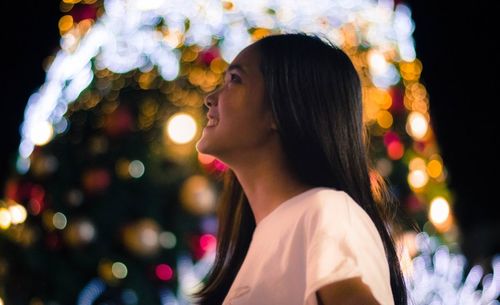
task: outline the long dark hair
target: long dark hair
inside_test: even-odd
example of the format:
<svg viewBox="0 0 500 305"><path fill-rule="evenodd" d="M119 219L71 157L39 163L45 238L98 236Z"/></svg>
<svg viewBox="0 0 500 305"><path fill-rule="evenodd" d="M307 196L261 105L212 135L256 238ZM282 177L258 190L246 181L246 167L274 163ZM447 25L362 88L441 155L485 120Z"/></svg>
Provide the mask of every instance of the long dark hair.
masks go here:
<svg viewBox="0 0 500 305"><path fill-rule="evenodd" d="M389 216L387 206L396 203L384 180L373 171L367 153L368 141L367 130L363 123L363 115L360 79L350 59L343 51L328 40L313 34L297 33L265 36L255 43L261 55L260 67L266 87L267 99L275 119L287 160L293 171L304 184L330 187L347 192L365 211L375 224L383 242L390 271L390 279L395 305L407 305L407 292L390 228L393 214ZM255 226L255 221L247 199L233 171L229 169L224 173L223 189L218 206L218 241L214 265L205 279L203 288L193 295L200 305L221 305L245 258Z"/></svg>

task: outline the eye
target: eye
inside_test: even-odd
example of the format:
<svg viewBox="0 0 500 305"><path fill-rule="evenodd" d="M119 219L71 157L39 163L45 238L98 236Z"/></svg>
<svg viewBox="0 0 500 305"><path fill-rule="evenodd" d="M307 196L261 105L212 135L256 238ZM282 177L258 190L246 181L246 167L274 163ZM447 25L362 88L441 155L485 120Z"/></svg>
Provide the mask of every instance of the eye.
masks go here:
<svg viewBox="0 0 500 305"><path fill-rule="evenodd" d="M237 83L241 81L240 77L237 75L232 73L228 73L226 77L226 79L229 79L229 82L235 82Z"/></svg>

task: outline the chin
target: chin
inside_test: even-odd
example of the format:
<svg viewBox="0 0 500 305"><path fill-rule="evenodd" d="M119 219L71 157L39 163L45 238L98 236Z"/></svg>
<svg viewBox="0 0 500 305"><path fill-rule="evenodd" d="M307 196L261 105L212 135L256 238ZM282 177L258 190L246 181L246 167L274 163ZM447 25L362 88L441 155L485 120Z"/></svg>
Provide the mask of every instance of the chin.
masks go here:
<svg viewBox="0 0 500 305"><path fill-rule="evenodd" d="M196 142L195 147L196 151L200 153L206 154L206 152L203 145L202 140L203 139L201 139Z"/></svg>
<svg viewBox="0 0 500 305"><path fill-rule="evenodd" d="M207 144L203 138L203 137L196 143L195 147L198 152L204 154L211 154L211 151L209 147L207 147Z"/></svg>

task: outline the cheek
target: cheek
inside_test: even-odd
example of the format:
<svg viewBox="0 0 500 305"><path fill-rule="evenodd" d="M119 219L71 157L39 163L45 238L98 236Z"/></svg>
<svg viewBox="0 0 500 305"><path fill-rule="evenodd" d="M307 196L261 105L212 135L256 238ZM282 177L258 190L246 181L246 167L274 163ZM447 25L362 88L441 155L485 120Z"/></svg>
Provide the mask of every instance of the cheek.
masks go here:
<svg viewBox="0 0 500 305"><path fill-rule="evenodd" d="M263 132L265 128L265 114L263 102L263 95L258 88L252 88L252 90L245 90L245 88L233 88L220 95L219 112L220 118L219 127L224 128L226 132L233 134L243 136L243 135L255 137L257 135Z"/></svg>
<svg viewBox="0 0 500 305"><path fill-rule="evenodd" d="M253 147L261 144L268 137L268 128L267 130L263 116L249 110L245 110L242 112L234 113L228 116L223 120L220 121L220 126L221 136L227 140L240 147Z"/></svg>

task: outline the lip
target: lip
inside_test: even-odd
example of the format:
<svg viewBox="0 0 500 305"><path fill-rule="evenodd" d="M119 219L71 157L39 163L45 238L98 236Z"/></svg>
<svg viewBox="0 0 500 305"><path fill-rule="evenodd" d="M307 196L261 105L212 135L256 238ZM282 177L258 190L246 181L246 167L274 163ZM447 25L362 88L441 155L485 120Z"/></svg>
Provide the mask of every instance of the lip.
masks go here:
<svg viewBox="0 0 500 305"><path fill-rule="evenodd" d="M215 125L209 126L205 125L205 128L212 128L216 127L219 123L218 117L207 113L207 120L208 118L206 125L211 120L217 120L217 124Z"/></svg>
<svg viewBox="0 0 500 305"><path fill-rule="evenodd" d="M218 116L216 115L211 114L213 113L207 113L206 117L209 119L218 119Z"/></svg>
<svg viewBox="0 0 500 305"><path fill-rule="evenodd" d="M204 128L205 129L210 129L214 128L219 124L210 126L205 125Z"/></svg>

